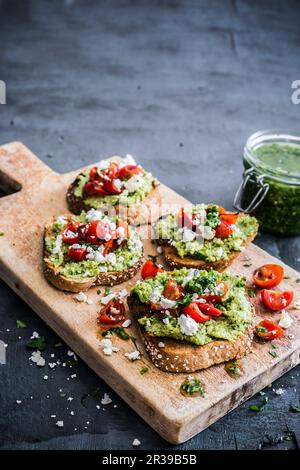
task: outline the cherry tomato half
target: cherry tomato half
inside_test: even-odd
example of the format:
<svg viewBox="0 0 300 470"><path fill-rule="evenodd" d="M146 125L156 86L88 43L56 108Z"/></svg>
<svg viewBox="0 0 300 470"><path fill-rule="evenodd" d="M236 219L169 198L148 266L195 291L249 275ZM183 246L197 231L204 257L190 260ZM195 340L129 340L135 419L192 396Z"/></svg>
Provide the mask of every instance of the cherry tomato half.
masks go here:
<svg viewBox="0 0 300 470"><path fill-rule="evenodd" d="M80 226L78 230L81 237L85 242L98 245L106 241L107 235L111 235L109 236L112 237L109 225L101 220L93 220L87 224Z"/></svg>
<svg viewBox="0 0 300 470"><path fill-rule="evenodd" d="M201 311L203 313L206 315L213 316L218 316L222 315L223 311L219 309L208 303L202 303L198 301L196 301L198 307Z"/></svg>
<svg viewBox="0 0 300 470"><path fill-rule="evenodd" d="M100 176L98 172L98 168L99 167L95 166L91 168L89 175L89 181L100 180Z"/></svg>
<svg viewBox="0 0 300 470"><path fill-rule="evenodd" d="M277 324L269 320L265 319L256 325L255 333L261 338L268 341L272 340L279 337L283 334L283 331L281 327Z"/></svg>
<svg viewBox="0 0 300 470"><path fill-rule="evenodd" d="M253 274L253 280L256 285L263 288L269 289L274 287L278 285L282 281L284 274L284 270L281 265L273 264L266 264L256 269Z"/></svg>
<svg viewBox="0 0 300 470"><path fill-rule="evenodd" d="M114 179L106 181L103 184L103 189L109 194L120 194L122 191L122 189L114 184Z"/></svg>
<svg viewBox="0 0 300 470"><path fill-rule="evenodd" d="M159 272L163 272L164 270L160 268L151 260L147 260L144 264L141 271L141 277L144 279L154 277Z"/></svg>
<svg viewBox="0 0 300 470"><path fill-rule="evenodd" d="M261 298L264 305L265 306L270 309L274 311L278 311L283 309L289 306L291 303L293 299L293 292L291 291L283 291L285 292L264 289L261 292Z"/></svg>
<svg viewBox="0 0 300 470"><path fill-rule="evenodd" d="M215 294L202 294L201 297L202 298L206 300L207 302L216 303L221 301L224 297L228 291L228 286L226 282L222 281L217 281L217 290L221 293Z"/></svg>
<svg viewBox="0 0 300 470"><path fill-rule="evenodd" d="M125 320L125 307L123 301L120 299L112 299L100 312L98 319L99 322L105 324L113 325L120 322Z"/></svg>
<svg viewBox="0 0 300 470"><path fill-rule="evenodd" d="M74 261L79 262L85 259L86 257L87 252L86 248L82 247L78 248L73 248L71 245L68 250L68 257L69 257L74 260Z"/></svg>
<svg viewBox="0 0 300 470"><path fill-rule="evenodd" d="M191 302L190 304L184 306L182 310L184 314L188 315L189 316L198 323L206 322L207 321L211 319L211 317L202 312L199 307L199 304L195 302Z"/></svg>
<svg viewBox="0 0 300 470"><path fill-rule="evenodd" d="M217 226L215 236L217 238L223 239L227 239L233 232L233 230L230 224L227 222L223 220L221 220L219 225Z"/></svg>
<svg viewBox="0 0 300 470"><path fill-rule="evenodd" d="M78 232L79 223L75 222L76 221L72 221L62 230L61 234L63 241L67 244L74 244L79 242L80 240L80 235Z"/></svg>
<svg viewBox="0 0 300 470"><path fill-rule="evenodd" d="M135 165L126 165L119 170L119 178L122 180L127 180L131 178L132 176L137 175L142 175L143 173L143 171L139 166Z"/></svg>
<svg viewBox="0 0 300 470"><path fill-rule="evenodd" d="M85 185L83 189L89 195L105 196L109 194L107 192L104 188L104 183L101 181L93 180L95 181L91 181L86 184Z"/></svg>
<svg viewBox="0 0 300 470"><path fill-rule="evenodd" d="M179 300L183 298L185 294L183 288L175 281L173 279L169 279L166 284L163 291L163 296L170 300L174 301Z"/></svg>

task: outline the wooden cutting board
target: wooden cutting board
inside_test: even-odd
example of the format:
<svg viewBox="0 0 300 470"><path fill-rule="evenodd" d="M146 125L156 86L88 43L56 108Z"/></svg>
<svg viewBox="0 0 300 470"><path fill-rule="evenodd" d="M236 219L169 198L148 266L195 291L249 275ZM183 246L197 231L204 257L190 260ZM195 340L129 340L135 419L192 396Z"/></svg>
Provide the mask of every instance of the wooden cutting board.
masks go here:
<svg viewBox="0 0 300 470"><path fill-rule="evenodd" d="M74 294L67 294L57 290L47 283L42 274L43 227L53 216L67 212L65 194L68 186L79 170L63 175L55 173L22 144L15 142L0 147L0 187L10 194L0 199L0 232L5 233L0 238L0 276L55 332L151 426L168 441L175 444L182 443L201 431L299 363L300 337L300 311L289 309L294 322L285 335L276 341L278 357L274 358L269 354L270 345L254 343L253 352L241 360L243 375L235 379L229 376L221 365L193 374L204 382L206 393L205 398L181 396L179 389L187 374L175 374L163 372L153 366L143 349L138 330L134 324L127 330L138 339L138 346L144 353L141 360L130 362L123 354L134 350L133 343L113 337L114 345L120 347L120 352L105 357L100 349L97 334L97 316L100 306L97 288L92 288L87 294L93 301L92 306L74 301ZM252 243L230 267L231 271L250 277L253 268L264 263L278 261ZM300 285L296 281L300 276L296 271L285 265L286 278L281 287L294 290L296 299L300 299ZM169 203L188 204L186 200L162 184L160 190L163 202L168 209ZM265 313L255 298L258 313L261 317L278 319L280 315ZM158 253L149 239L144 241L145 255ZM114 290L129 288L139 278L138 274L133 280L115 287ZM141 367L149 367L149 373L140 375ZM149 228L145 226L139 229L145 235Z"/></svg>

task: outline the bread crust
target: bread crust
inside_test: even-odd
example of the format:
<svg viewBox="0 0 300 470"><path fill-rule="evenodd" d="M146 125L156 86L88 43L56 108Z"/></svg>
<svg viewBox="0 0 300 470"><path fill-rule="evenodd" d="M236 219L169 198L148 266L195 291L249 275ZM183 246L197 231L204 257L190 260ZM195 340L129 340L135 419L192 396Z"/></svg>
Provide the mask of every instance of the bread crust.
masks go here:
<svg viewBox="0 0 300 470"><path fill-rule="evenodd" d="M146 333L141 327L140 329L146 350L155 366L166 372L181 373L189 373L210 367L213 365L222 363L233 359L237 359L242 357L251 351L254 327L254 324L250 324L245 333L240 335L235 341L217 340L211 342L203 346L199 346L186 342L164 337L156 337ZM129 309L136 319L137 319L149 313L149 309L147 305L141 303L136 295L132 294L127 298Z"/></svg>
<svg viewBox="0 0 300 470"><path fill-rule="evenodd" d="M185 267L190 268L203 269L208 270L213 269L220 272L224 271L237 257L241 252L239 251L232 251L229 256L227 260L221 260L214 262L208 262L203 260L199 260L188 256L181 258L178 254L176 248L168 244L168 240L162 240L158 239L157 243L162 246L163 251L163 255L165 259L168 264L172 269ZM257 235L257 231L246 239L243 245L245 247L251 243ZM242 218L243 213L238 216Z"/></svg>
<svg viewBox="0 0 300 470"><path fill-rule="evenodd" d="M120 215L122 219L133 225L138 225L150 223L154 220L157 220L160 215L160 210L161 198L158 186L154 186L152 190L145 199L129 207L121 205L109 206L104 206L99 209L105 213L109 213L114 209L114 215ZM93 207L84 202L83 198L76 196L74 192L77 184L77 177L68 188L66 196L68 207L71 212L78 215L83 211L88 211Z"/></svg>
<svg viewBox="0 0 300 470"><path fill-rule="evenodd" d="M76 293L87 290L93 286L101 285L110 286L120 284L127 281L136 275L140 268L143 262L143 253L139 260L132 266L122 271L100 272L96 276L82 279L74 279L63 276L55 266L49 260L45 245L45 236L51 232L51 225L46 225L44 233L44 245L43 268L44 275L47 280L58 289Z"/></svg>

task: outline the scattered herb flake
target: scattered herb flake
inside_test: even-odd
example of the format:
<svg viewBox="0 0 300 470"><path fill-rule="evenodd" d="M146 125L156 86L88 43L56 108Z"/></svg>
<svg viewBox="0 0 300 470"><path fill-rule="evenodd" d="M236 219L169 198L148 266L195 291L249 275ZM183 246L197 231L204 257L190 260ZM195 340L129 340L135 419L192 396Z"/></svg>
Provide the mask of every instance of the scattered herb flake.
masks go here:
<svg viewBox="0 0 300 470"><path fill-rule="evenodd" d="M180 388L181 392L185 394L191 395L200 394L203 398L205 397L205 393L202 382L198 379L194 378L189 378L191 379L186 379L182 384Z"/></svg>
<svg viewBox="0 0 300 470"><path fill-rule="evenodd" d="M27 328L27 324L21 320L18 320L17 318L16 323L17 328Z"/></svg>
<svg viewBox="0 0 300 470"><path fill-rule="evenodd" d="M105 296L109 295L111 293L111 289L108 287L106 287L105 290Z"/></svg>
<svg viewBox="0 0 300 470"><path fill-rule="evenodd" d="M274 351L270 350L268 351L270 355L274 358L278 357L278 354Z"/></svg>
<svg viewBox="0 0 300 470"><path fill-rule="evenodd" d="M157 260L158 256L156 255L157 256L149 254L148 253L148 258L149 258L155 263L157 263Z"/></svg>
<svg viewBox="0 0 300 470"><path fill-rule="evenodd" d="M56 342L58 343L54 344L54 347L57 348L61 347L64 345L60 342Z"/></svg>
<svg viewBox="0 0 300 470"><path fill-rule="evenodd" d="M70 367L72 367L77 365L78 363L78 361L73 359L71 360L69 360L65 363Z"/></svg>
<svg viewBox="0 0 300 470"><path fill-rule="evenodd" d="M60 393L60 397L63 398L67 397L66 396L66 393Z"/></svg>
<svg viewBox="0 0 300 470"><path fill-rule="evenodd" d="M246 267L251 267L252 265L252 263L244 263L243 266Z"/></svg>
<svg viewBox="0 0 300 470"><path fill-rule="evenodd" d="M4 236L6 234L4 232L0 232L0 236Z"/></svg>
<svg viewBox="0 0 300 470"><path fill-rule="evenodd" d="M231 375L241 375L242 372L240 367L237 361L236 361L233 360L226 363L225 368L226 372Z"/></svg>
<svg viewBox="0 0 300 470"><path fill-rule="evenodd" d="M290 405L289 410L290 412L295 413L300 413L300 406L294 405Z"/></svg>
<svg viewBox="0 0 300 470"><path fill-rule="evenodd" d="M255 290L251 288L250 289L249 287L248 292L250 298L254 298L256 294Z"/></svg>
<svg viewBox="0 0 300 470"><path fill-rule="evenodd" d="M278 345L274 344L276 343L271 343L271 347L274 349L278 349Z"/></svg>
<svg viewBox="0 0 300 470"><path fill-rule="evenodd" d="M111 334L114 333L119 337L124 340L128 341L130 337L122 327L113 327L102 332L102 337L106 337L106 336Z"/></svg>
<svg viewBox="0 0 300 470"><path fill-rule="evenodd" d="M97 292L98 295L101 295L101 289L98 289Z"/></svg>
<svg viewBox="0 0 300 470"><path fill-rule="evenodd" d="M44 351L46 348L46 342L44 336L40 336L42 337L35 338L27 343L27 348L31 349L35 349L40 351Z"/></svg>
<svg viewBox="0 0 300 470"><path fill-rule="evenodd" d="M290 279L290 276L284 276L284 279Z"/></svg>
<svg viewBox="0 0 300 470"><path fill-rule="evenodd" d="M260 403L256 405L251 405L249 408L250 411L257 412L262 412L264 410L265 406L268 402L268 397L264 395Z"/></svg>
<svg viewBox="0 0 300 470"><path fill-rule="evenodd" d="M296 281L296 283L300 283L300 278L297 278Z"/></svg>
<svg viewBox="0 0 300 470"><path fill-rule="evenodd" d="M140 369L140 374L143 375L149 371L149 368L148 367L144 367Z"/></svg>

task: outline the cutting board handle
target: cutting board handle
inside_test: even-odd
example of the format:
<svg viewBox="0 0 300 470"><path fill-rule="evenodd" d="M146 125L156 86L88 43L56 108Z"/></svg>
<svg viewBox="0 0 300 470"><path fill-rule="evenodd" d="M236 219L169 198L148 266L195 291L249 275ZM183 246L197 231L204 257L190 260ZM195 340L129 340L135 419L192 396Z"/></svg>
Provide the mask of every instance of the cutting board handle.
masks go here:
<svg viewBox="0 0 300 470"><path fill-rule="evenodd" d="M42 178L54 173L51 169L35 156L25 145L20 142L11 142L13 143L6 144L0 147L0 189L6 193L13 193L29 186L28 182L30 181L30 187L36 181L41 181Z"/></svg>

